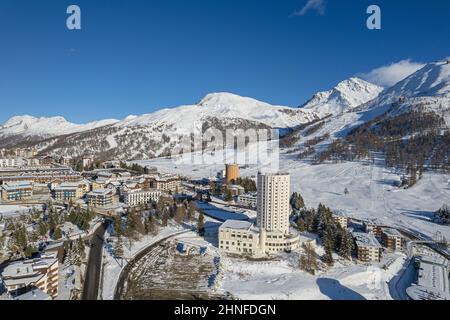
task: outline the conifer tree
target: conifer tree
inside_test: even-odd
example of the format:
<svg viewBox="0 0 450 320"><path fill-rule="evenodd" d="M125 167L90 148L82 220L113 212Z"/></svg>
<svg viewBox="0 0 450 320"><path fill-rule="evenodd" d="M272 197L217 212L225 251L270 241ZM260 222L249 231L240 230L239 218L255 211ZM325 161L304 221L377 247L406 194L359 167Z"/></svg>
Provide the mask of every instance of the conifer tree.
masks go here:
<svg viewBox="0 0 450 320"><path fill-rule="evenodd" d="M204 236L205 232L204 216L203 212L200 212L198 219L197 227L197 231L200 236Z"/></svg>

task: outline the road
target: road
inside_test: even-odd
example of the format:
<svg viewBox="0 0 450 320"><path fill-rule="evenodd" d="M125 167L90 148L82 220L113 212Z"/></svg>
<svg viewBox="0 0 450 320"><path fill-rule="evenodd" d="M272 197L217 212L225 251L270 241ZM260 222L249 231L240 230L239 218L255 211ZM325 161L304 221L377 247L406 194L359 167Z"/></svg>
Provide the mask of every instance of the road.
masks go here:
<svg viewBox="0 0 450 320"><path fill-rule="evenodd" d="M109 222L105 221L93 234L91 240L91 245L85 277L82 295L82 300L97 300L99 288L101 273L102 257L103 253L104 235Z"/></svg>

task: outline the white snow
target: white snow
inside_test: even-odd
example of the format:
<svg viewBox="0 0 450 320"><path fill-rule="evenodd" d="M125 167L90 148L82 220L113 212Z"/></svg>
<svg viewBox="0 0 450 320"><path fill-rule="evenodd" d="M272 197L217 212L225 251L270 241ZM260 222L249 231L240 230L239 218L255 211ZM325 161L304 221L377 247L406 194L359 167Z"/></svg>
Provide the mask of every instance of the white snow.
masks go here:
<svg viewBox="0 0 450 320"><path fill-rule="evenodd" d="M317 93L314 97L303 106L302 109L312 111L319 115L321 118L328 115L336 115L354 108L375 98L384 90L383 88L358 78L354 77L341 82L331 90Z"/></svg>
<svg viewBox="0 0 450 320"><path fill-rule="evenodd" d="M229 93L214 93L208 95L197 104L182 106L176 108L164 109L157 112L136 117L130 117L116 124L116 126L122 127L143 126L159 126L164 125L168 126L173 125L179 130L186 129L192 131L192 128L199 124L207 118L215 117L221 119L243 119L251 121L256 121L267 125L271 127L281 128L292 127L311 121L315 118L315 114L309 111L280 106L275 106L250 98L243 97Z"/></svg>
<svg viewBox="0 0 450 320"><path fill-rule="evenodd" d="M317 276L310 275L298 269L298 254L284 254L280 259L269 261L252 261L224 256L221 257L224 274L221 289L229 292L238 299L263 300L281 299L304 300L392 300L388 285L389 281L400 271L405 258L401 255L389 255L388 259L393 261L387 264L385 260L375 266L363 265L341 260L336 262L335 266L327 271L320 271ZM380 267L387 265L386 271Z"/></svg>
<svg viewBox="0 0 450 320"><path fill-rule="evenodd" d="M16 116L11 118L0 127L0 136L22 135L28 137L37 136L44 137L48 137L85 131L113 124L119 120L109 119L92 122L85 124L76 124L69 122L62 117L42 117L38 118L27 115L23 116Z"/></svg>
<svg viewBox="0 0 450 320"><path fill-rule="evenodd" d="M6 205L0 204L0 216L3 216L4 218L9 217L17 216L30 213L32 208L18 205Z"/></svg>

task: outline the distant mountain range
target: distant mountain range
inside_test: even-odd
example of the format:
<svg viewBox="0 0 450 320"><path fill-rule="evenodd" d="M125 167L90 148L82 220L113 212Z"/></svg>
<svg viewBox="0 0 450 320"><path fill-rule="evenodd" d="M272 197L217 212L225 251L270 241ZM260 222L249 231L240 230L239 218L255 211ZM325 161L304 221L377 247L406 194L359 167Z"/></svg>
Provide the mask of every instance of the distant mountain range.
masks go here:
<svg viewBox="0 0 450 320"><path fill-rule="evenodd" d="M299 127L299 137L307 135L311 138L327 135L327 139L321 139L325 143L344 136L352 129L382 115L390 116L413 110L434 112L450 123L450 65L446 62L431 63L392 87L385 89L358 78L353 77L338 84L331 90L317 93L306 103L298 108L272 105L250 98L243 97L229 93L211 93L196 104L177 107L139 116L129 116L121 121L112 119L99 121L81 125L70 123L61 117L39 118L28 116L13 117L0 127L0 147L36 146L41 153L57 153L75 157L93 153L102 159L110 158L127 159L145 159L168 155L170 151L179 141L173 134L189 134L194 128L201 130L213 126L220 129L235 128L274 128L295 130Z"/></svg>

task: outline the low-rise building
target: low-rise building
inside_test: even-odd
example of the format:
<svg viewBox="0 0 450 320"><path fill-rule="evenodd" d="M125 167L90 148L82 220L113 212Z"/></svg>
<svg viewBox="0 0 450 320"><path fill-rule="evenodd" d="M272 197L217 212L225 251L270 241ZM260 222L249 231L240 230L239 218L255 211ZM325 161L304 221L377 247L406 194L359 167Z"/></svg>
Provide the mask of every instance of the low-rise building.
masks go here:
<svg viewBox="0 0 450 320"><path fill-rule="evenodd" d="M229 190L232 196L236 197L239 196L243 195L245 192L245 188L241 186L237 185L226 185L227 190Z"/></svg>
<svg viewBox="0 0 450 320"><path fill-rule="evenodd" d="M167 175L155 175L148 178L148 184L149 188L156 189L163 191L175 193L178 192L181 187L181 180L178 176L166 174Z"/></svg>
<svg viewBox="0 0 450 320"><path fill-rule="evenodd" d="M24 201L31 200L33 196L33 185L29 182L21 182L17 183L7 183L2 185L2 201Z"/></svg>
<svg viewBox="0 0 450 320"><path fill-rule="evenodd" d="M87 198L89 206L96 207L106 207L112 205L113 201L113 190L109 189L96 189L87 194Z"/></svg>
<svg viewBox="0 0 450 320"><path fill-rule="evenodd" d="M247 207L256 209L257 205L257 192L253 192L255 193L246 193L238 196L237 199L237 203L242 206L246 206Z"/></svg>
<svg viewBox="0 0 450 320"><path fill-rule="evenodd" d="M219 229L219 248L223 251L228 253L243 254L247 254L252 255L261 251L259 243L259 235L258 231L254 227L252 223L245 221L227 220Z"/></svg>
<svg viewBox="0 0 450 320"><path fill-rule="evenodd" d="M10 168L17 167L17 162L15 158L0 158L0 168Z"/></svg>
<svg viewBox="0 0 450 320"><path fill-rule="evenodd" d="M382 242L385 247L391 250L396 251L401 251L403 248L403 241L404 239L402 235L398 230L389 228L382 228Z"/></svg>
<svg viewBox="0 0 450 320"><path fill-rule="evenodd" d="M1 278L7 291L13 296L17 296L29 291L34 287L39 289L50 296L54 299L57 297L58 293L59 267L59 263L55 253L51 254L43 254L41 258L14 262L5 267L1 275Z"/></svg>
<svg viewBox="0 0 450 320"><path fill-rule="evenodd" d="M334 221L344 229L347 229L348 227L348 218L343 211L335 211L332 213L332 217Z"/></svg>
<svg viewBox="0 0 450 320"><path fill-rule="evenodd" d="M83 197L83 190L78 183L63 183L56 187L55 187L53 191L55 200L60 202L64 202L75 201Z"/></svg>
<svg viewBox="0 0 450 320"><path fill-rule="evenodd" d="M148 204L152 202L158 202L162 194L161 190L154 189L144 190L140 189L136 189L134 190L129 190L124 193L124 202L129 206L135 206L144 204Z"/></svg>
<svg viewBox="0 0 450 320"><path fill-rule="evenodd" d="M364 231L367 233L372 233L377 237L381 237L382 233L382 229L381 226L374 222L370 221L364 221L363 223Z"/></svg>
<svg viewBox="0 0 450 320"><path fill-rule="evenodd" d="M357 259L363 262L367 262L380 261L381 255L381 251L382 247L376 238L373 233L362 233L354 232L353 235L355 242L357 254Z"/></svg>
<svg viewBox="0 0 450 320"><path fill-rule="evenodd" d="M219 248L224 252L234 254L245 254L249 255L270 254L274 254L284 252L289 252L296 249L300 246L300 237L297 235L289 234L285 234L278 232L270 232L263 230L261 230L248 221L228 220L219 228ZM314 242L313 240L309 239L307 240Z"/></svg>
<svg viewBox="0 0 450 320"><path fill-rule="evenodd" d="M408 296L411 300L450 300L449 281L449 265L448 260L441 256L433 255L423 255L414 257L414 262L416 271L414 284L407 289L406 292Z"/></svg>

